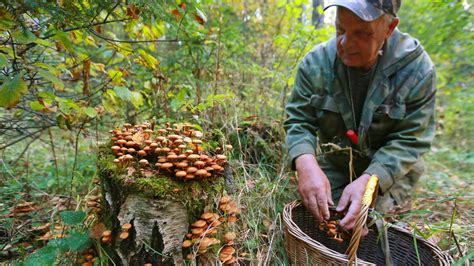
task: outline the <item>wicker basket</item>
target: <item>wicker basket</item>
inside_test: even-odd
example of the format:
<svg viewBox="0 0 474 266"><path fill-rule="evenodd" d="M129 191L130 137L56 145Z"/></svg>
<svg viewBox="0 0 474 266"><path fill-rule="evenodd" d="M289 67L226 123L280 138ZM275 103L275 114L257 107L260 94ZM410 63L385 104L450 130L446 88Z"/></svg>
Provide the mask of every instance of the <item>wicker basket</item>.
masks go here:
<svg viewBox="0 0 474 266"><path fill-rule="evenodd" d="M283 213L283 217L285 228L285 247L287 254L289 263L293 265L348 265L348 256L343 253L348 249L349 241L339 243L329 238L326 234L318 229L318 225L313 217L299 201L295 201L286 205ZM413 235L409 232L396 226L390 226L388 229L388 239L391 255L394 265L419 265ZM376 227L375 225L369 228L369 234L362 238L357 253L357 264L366 265L386 265L385 260L385 256L378 241L379 239ZM420 260L422 265L450 265L451 258L437 247L420 238L416 238L416 243Z"/></svg>

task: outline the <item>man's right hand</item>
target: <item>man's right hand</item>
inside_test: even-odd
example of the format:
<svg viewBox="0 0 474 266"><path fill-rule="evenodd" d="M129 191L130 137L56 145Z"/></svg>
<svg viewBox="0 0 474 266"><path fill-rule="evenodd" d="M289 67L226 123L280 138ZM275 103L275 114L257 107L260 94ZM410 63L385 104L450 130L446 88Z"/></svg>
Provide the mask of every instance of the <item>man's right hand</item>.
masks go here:
<svg viewBox="0 0 474 266"><path fill-rule="evenodd" d="M332 200L331 189L329 180L319 166L313 154L305 154L300 156L295 160L295 164L298 175L298 190L301 196L303 202L306 207L317 220L321 221L328 220L330 216L328 205L332 206L334 204Z"/></svg>

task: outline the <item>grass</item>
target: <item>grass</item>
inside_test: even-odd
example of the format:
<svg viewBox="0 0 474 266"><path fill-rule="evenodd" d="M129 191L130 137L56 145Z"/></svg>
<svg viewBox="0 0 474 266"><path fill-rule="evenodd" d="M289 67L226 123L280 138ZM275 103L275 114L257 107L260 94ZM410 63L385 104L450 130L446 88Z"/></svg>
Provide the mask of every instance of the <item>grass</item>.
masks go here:
<svg viewBox="0 0 474 266"><path fill-rule="evenodd" d="M37 142L31 145L25 155L16 165L11 165L21 150L21 146L3 151L0 167L0 210L1 216L0 229L7 231L9 235L0 235L0 261L23 258L38 249L43 243L35 241L36 235L30 231L31 228L57 218L57 212L61 207L57 196L72 196L72 209L78 208L81 201L92 187L92 180L96 177L95 156L90 155L96 153L96 139L92 137L81 137L77 157L77 171L73 174L71 170L74 163L74 135L58 131L54 133L56 140L56 160L52 155L51 146L44 142ZM474 163L472 154L467 151L450 149L447 144L438 144L426 157L428 168L426 173L420 180L412 210L399 213L394 217L402 220L423 237L449 251L459 263L466 259L465 255L472 256L474 237L472 225L474 221L472 189L474 174L471 170ZM292 173L288 171L281 154L276 155L282 160L274 165L267 160L262 164L244 156L251 154L240 149L252 147L241 142L234 147L240 156L231 161L234 172L233 197L242 208L237 241L242 260L254 264L261 263L273 265L279 265L287 263L284 247L283 226L281 216L284 204L298 198L296 186ZM16 205L30 201L35 202L37 210L33 213L20 216L9 216ZM262 153L279 152L271 149ZM257 162L252 164L248 161ZM55 168L56 162L59 167Z"/></svg>

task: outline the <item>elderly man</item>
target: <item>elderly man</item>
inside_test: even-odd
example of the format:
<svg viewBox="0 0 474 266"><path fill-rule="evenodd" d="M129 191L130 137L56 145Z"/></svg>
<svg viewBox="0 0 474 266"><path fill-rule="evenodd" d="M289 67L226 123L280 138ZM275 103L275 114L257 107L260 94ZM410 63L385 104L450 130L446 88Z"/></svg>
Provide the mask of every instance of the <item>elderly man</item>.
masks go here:
<svg viewBox="0 0 474 266"><path fill-rule="evenodd" d="M352 228L360 208L361 199L370 175L378 176L380 185L376 208L382 211L387 211L407 201L424 169L421 155L429 150L435 131L434 109L435 105L435 72L431 60L417 40L397 30L399 20L396 15L400 5L400 0L331 0L325 8L337 6L336 27L336 37L315 47L305 56L298 69L293 90L286 108L288 118L284 124L292 167L298 174L298 189L303 202L315 218L322 221L329 218L328 207L338 200L337 211L348 211L340 224L347 229Z"/></svg>

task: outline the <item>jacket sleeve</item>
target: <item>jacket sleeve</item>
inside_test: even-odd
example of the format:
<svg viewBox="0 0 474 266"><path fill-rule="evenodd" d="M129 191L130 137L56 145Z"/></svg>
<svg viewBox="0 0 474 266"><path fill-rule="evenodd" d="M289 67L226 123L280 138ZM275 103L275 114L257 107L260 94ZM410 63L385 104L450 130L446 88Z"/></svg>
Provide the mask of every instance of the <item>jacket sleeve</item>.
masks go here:
<svg viewBox="0 0 474 266"><path fill-rule="evenodd" d="M406 108L406 113L404 117L387 136L387 140L386 144L376 151L366 173L375 174L379 176L380 187L382 192L387 191L393 184L398 179L406 175L411 168L419 159L421 155L429 150L435 134L435 97L436 87L434 70L432 69L413 87L412 87L405 102Z"/></svg>
<svg viewBox="0 0 474 266"><path fill-rule="evenodd" d="M316 130L317 132L316 119L315 115L316 113L315 107L311 106L311 97L314 93L315 89L311 81L317 78L318 73L312 73L311 79L307 71L309 66L303 61L299 66L296 74L294 88L289 98L286 108L287 119L284 122L284 128L286 132L286 143L288 150L290 163L293 170L295 170L295 159L299 156L305 154L315 154L317 143Z"/></svg>

